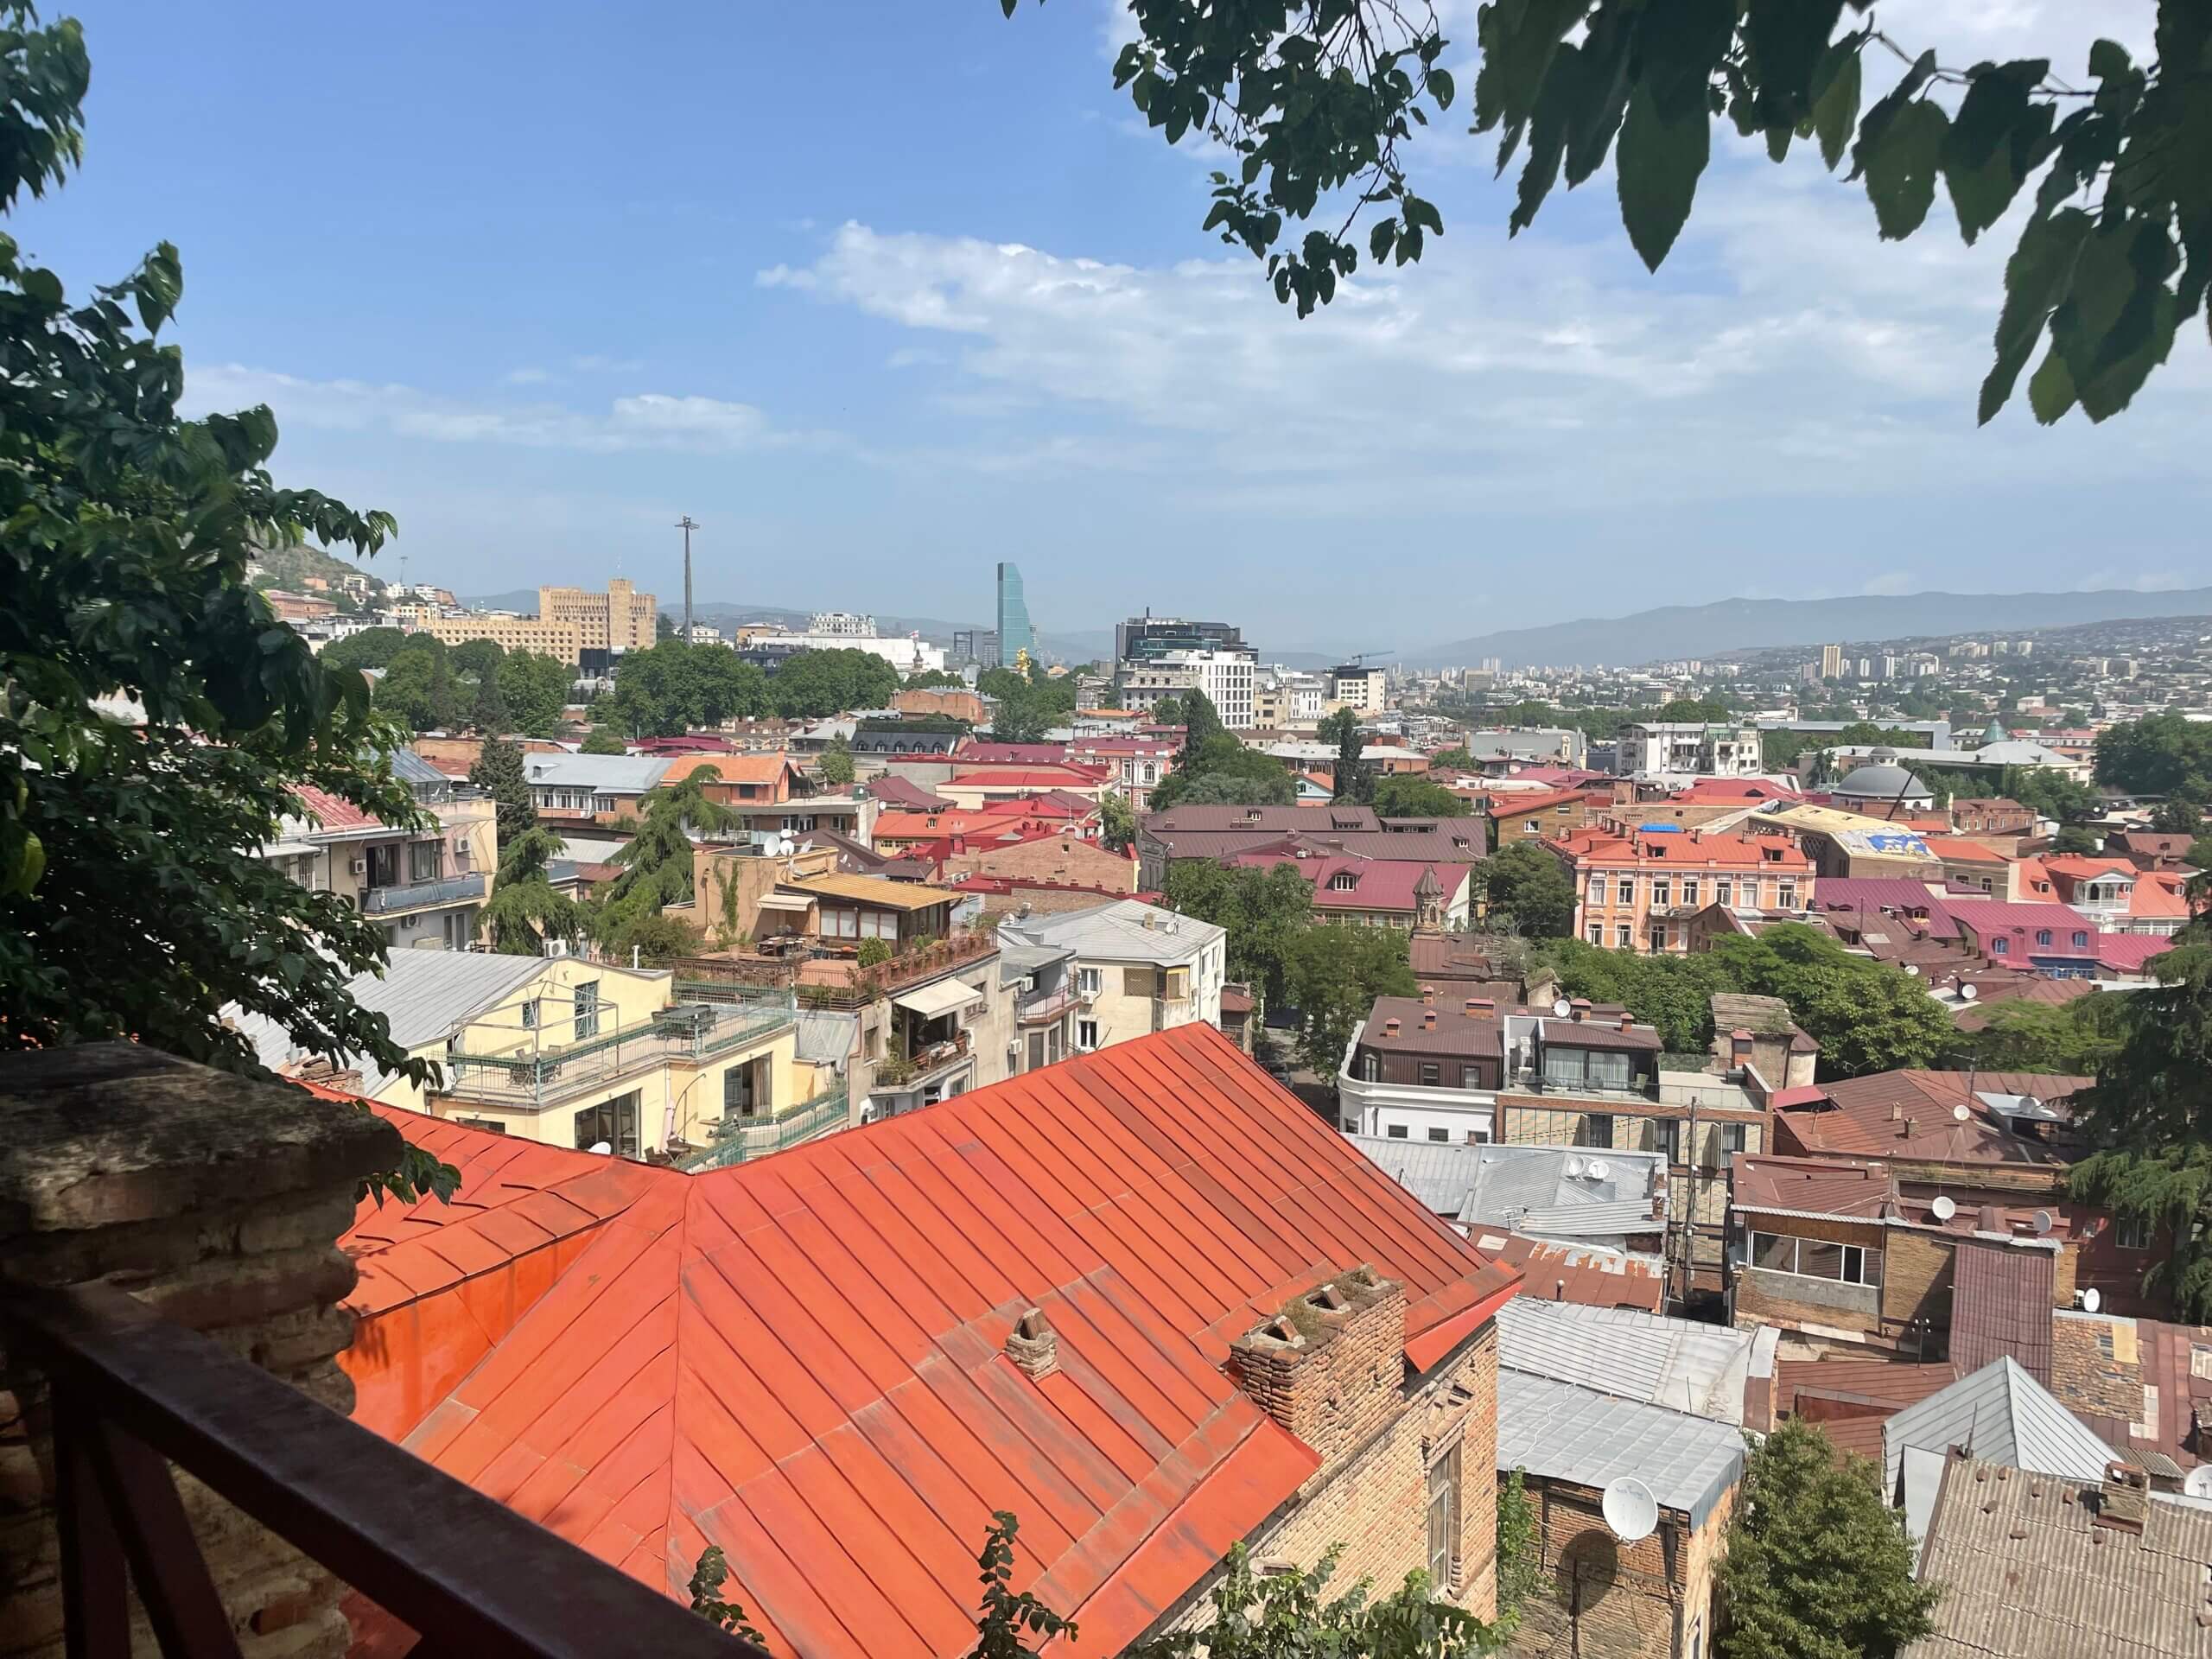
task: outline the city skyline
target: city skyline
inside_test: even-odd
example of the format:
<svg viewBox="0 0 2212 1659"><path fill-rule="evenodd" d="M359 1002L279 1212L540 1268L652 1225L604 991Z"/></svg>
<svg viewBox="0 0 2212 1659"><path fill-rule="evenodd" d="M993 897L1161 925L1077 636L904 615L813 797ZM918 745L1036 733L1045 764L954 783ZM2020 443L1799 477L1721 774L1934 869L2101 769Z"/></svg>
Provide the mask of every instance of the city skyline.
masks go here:
<svg viewBox="0 0 2212 1659"><path fill-rule="evenodd" d="M178 325L197 409L270 401L285 433L276 471L396 512L411 564L471 593L624 574L659 593L680 593L679 510L697 516L696 591L797 607L835 601L812 575L830 562L880 610L940 614L947 571L1015 552L1060 626L1150 590L1304 649L1311 600L1347 556L1383 575L1327 592L1329 614L1359 636L1433 617L1433 638L1726 596L1906 591L1933 565L1948 588L2182 587L2205 582L2203 353L2177 352L2126 423L2037 430L2018 409L1977 434L1970 404L1995 314L2006 227L1964 249L1948 229L1882 247L1862 196L1796 158L1780 170L1730 143L1663 276L1646 277L1618 234L1606 181L1561 197L1510 246L1502 233L1509 194L1457 132L1421 153L1448 230L1420 266L1356 276L1341 303L1301 324L1266 296L1256 265L1198 235L1208 158L1160 146L1109 85L1106 6L887 13L850 34L850 131L760 177L733 167L814 113L772 73L804 23L683 9L652 36L579 48L584 12L556 7L525 42L493 22L442 18L437 54L418 54L409 35L270 7L188 86L173 75L194 24L165 10L102 3L81 10L101 66L90 98L97 139L67 196L25 210L26 245L74 284L111 279L158 236L179 242L188 280ZM2085 20L2050 7L1931 7L1914 22L1962 62L2033 45L2075 70L2093 31L2139 36L2149 8L2131 3ZM259 88L329 58L354 63L368 100L267 146ZM359 226L363 254L335 257L195 157L251 150L269 199L313 200L328 222ZM571 143L564 111L590 105L658 134L649 183L626 156ZM2111 543L2107 491L2124 489L2144 554ZM458 128L431 133L408 116L425 103L467 111Z"/></svg>

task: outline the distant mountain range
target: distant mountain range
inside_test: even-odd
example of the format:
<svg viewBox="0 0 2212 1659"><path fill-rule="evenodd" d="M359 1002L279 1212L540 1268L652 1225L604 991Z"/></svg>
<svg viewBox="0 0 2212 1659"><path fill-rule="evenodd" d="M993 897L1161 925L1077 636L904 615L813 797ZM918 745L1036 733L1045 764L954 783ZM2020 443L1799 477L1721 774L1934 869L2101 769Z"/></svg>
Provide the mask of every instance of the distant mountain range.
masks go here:
<svg viewBox="0 0 2212 1659"><path fill-rule="evenodd" d="M694 601L695 620L727 630L748 623L802 627L815 612L720 601ZM1076 664L1110 658L1115 644L1111 629L1062 632L1039 632L1039 646L1046 658ZM901 615L874 612L877 626L889 634L917 633L934 644L949 646L956 632L990 628L990 622L957 622L938 618ZM537 605L536 588L465 598L463 603L480 608L531 613ZM1262 648L1261 661L1312 670L1327 666L1339 659L1317 652L1270 652ZM680 594L672 604L665 595L656 595L664 611L672 615L680 613Z"/></svg>
<svg viewBox="0 0 2212 1659"><path fill-rule="evenodd" d="M1726 600L1701 606L1660 607L1616 618L1587 620L1491 632L1405 654L1404 661L1414 666L1473 666L1497 657L1504 669L1577 664L1625 666L1688 658L1713 658L1768 648L1872 642L1980 631L2022 631L2113 620L2212 614L2212 587L2159 592L2126 590L2000 594L1923 594L1809 600Z"/></svg>

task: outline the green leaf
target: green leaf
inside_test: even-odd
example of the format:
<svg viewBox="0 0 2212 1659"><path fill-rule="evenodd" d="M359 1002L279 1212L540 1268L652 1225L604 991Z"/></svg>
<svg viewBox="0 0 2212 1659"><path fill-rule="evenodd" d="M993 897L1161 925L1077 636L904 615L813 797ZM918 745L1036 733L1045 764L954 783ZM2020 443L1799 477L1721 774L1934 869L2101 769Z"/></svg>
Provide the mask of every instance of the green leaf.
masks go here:
<svg viewBox="0 0 2212 1659"><path fill-rule="evenodd" d="M1377 222L1370 231L1370 249L1371 259L1379 265L1388 257L1396 238L1398 227L1395 219L1385 219Z"/></svg>
<svg viewBox="0 0 2212 1659"><path fill-rule="evenodd" d="M1923 222L1933 200L1942 147L1949 122L1941 107L1925 100L1909 103L1887 123L1869 151L1863 132L1859 153L1882 239L1898 239L1911 234Z"/></svg>
<svg viewBox="0 0 2212 1659"><path fill-rule="evenodd" d="M1865 173L1871 156L1879 147L1891 124L1908 108L1937 69L1936 54L1930 50L1923 52L1894 88L1870 108L1860 127L1859 136L1853 149L1854 168L1848 178L1856 181Z"/></svg>
<svg viewBox="0 0 2212 1659"><path fill-rule="evenodd" d="M1861 60L1855 42L1839 42L1831 47L1816 79L1817 93L1811 116L1825 166L1833 171L1844 154L1857 121L1861 94Z"/></svg>
<svg viewBox="0 0 2212 1659"><path fill-rule="evenodd" d="M2127 73L2132 67L2132 59L2123 46L2107 39L2100 39L2093 43L2088 54L2088 64L2089 75L2101 79L2107 79Z"/></svg>
<svg viewBox="0 0 2212 1659"><path fill-rule="evenodd" d="M1982 385L1977 422L1986 424L2005 404L2055 308L2065 296L2072 280L2075 258L2093 225L2088 213L2071 207L2050 217L2031 219L2005 267L2005 298L1996 330L1996 360Z"/></svg>
<svg viewBox="0 0 2212 1659"><path fill-rule="evenodd" d="M1842 0L1751 0L1744 17L1743 35L1764 124L1794 126L1811 111L1813 76L1840 16Z"/></svg>
<svg viewBox="0 0 2212 1659"><path fill-rule="evenodd" d="M1572 88L1573 112L1569 120L1565 154L1565 175L1570 188L1586 181L1602 165L1622 122L1630 90L1628 70L1634 30L1629 15L1610 7L1599 14L1573 62L1576 81Z"/></svg>
<svg viewBox="0 0 2212 1659"><path fill-rule="evenodd" d="M1402 209L1405 223L1409 226L1424 227L1441 235L1443 228L1440 214L1433 205L1408 193L1402 200Z"/></svg>
<svg viewBox="0 0 2212 1659"><path fill-rule="evenodd" d="M2054 344L2030 380L2028 390L2031 409L2037 423L2047 426L2055 423L2073 405L2075 397L2072 378L2062 353Z"/></svg>
<svg viewBox="0 0 2212 1659"><path fill-rule="evenodd" d="M1440 109L1448 109L1455 95L1455 82L1448 72L1440 67L1433 67L1427 72L1427 89L1434 99Z"/></svg>
<svg viewBox="0 0 2212 1659"><path fill-rule="evenodd" d="M2171 350L2177 325L2178 309L2173 294L2162 285L2143 285L2133 295L2121 319L2107 336L2093 377L2078 386L2080 404L2093 422L2101 423L2126 409L2153 369L2164 361Z"/></svg>
<svg viewBox="0 0 2212 1659"><path fill-rule="evenodd" d="M1623 219L1633 246L1649 270L1656 271L1671 248L1688 215L1699 179L1709 158L1710 123L1702 108L1671 121L1662 118L1647 86L1640 83L1630 96L1620 137L1616 169Z"/></svg>
<svg viewBox="0 0 2212 1659"><path fill-rule="evenodd" d="M1531 223L1557 176L1581 81L1578 63L1579 49L1571 44L1559 47L1538 97L1532 118L1529 153L1518 184L1516 206L1508 223L1510 237Z"/></svg>
<svg viewBox="0 0 2212 1659"><path fill-rule="evenodd" d="M1943 138L1940 159L1945 181L1958 217L1961 235L1969 245L2005 210L2024 179L2024 170L2015 167L2013 131L2030 117L2030 90L2048 71L2047 60L2019 60L1976 74Z"/></svg>

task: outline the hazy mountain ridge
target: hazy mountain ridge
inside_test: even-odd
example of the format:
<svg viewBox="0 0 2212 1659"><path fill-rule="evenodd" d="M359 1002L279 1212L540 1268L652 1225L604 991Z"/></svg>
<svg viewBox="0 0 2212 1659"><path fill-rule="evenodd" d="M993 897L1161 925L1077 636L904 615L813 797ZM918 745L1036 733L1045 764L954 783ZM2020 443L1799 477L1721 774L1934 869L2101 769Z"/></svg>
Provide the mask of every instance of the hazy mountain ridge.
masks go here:
<svg viewBox="0 0 2212 1659"><path fill-rule="evenodd" d="M1473 666L1493 656L1507 669L1552 665L1629 665L1688 658L1713 658L1767 648L1867 642L1971 632L2015 632L2127 619L2212 615L2212 587L2156 592L2126 589L2005 594L1930 593L1811 600L1725 600L1701 606L1663 607L1616 618L1592 619L1491 632L1405 654L1411 665Z"/></svg>

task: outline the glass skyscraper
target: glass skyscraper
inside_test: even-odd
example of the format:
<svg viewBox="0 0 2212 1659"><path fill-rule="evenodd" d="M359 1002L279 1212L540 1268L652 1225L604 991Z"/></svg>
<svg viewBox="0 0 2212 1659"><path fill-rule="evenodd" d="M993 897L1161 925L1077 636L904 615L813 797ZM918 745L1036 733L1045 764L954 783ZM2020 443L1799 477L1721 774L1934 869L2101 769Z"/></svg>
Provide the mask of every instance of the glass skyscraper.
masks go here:
<svg viewBox="0 0 2212 1659"><path fill-rule="evenodd" d="M1018 652L1027 651L1033 659L1036 655L1036 644L1024 595L1022 578L1017 566L1011 562L1000 562L996 568L997 629L1001 662L1012 664Z"/></svg>

